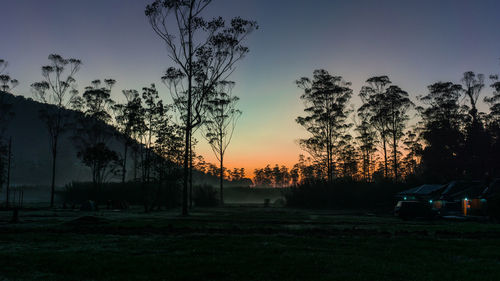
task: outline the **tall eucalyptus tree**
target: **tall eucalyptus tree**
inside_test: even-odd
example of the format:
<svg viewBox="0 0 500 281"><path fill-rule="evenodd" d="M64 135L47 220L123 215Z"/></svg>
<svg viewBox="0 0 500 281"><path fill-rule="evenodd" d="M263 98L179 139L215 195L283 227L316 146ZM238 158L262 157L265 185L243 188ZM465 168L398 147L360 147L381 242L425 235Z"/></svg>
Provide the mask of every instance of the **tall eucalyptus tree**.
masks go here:
<svg viewBox="0 0 500 281"><path fill-rule="evenodd" d="M45 123L49 136L50 149L52 160L51 193L50 206L54 207L54 198L56 175L56 163L59 141L62 134L67 131L69 124L66 117L67 112L66 110L74 100L78 93L76 87L74 76L79 70L82 64L80 60L73 58L67 59L57 54L51 54L48 58L50 63L46 66L42 66L42 73L43 81L31 84L36 99L46 105L40 112L40 118Z"/></svg>
<svg viewBox="0 0 500 281"><path fill-rule="evenodd" d="M219 162L220 166L219 174L220 182L220 189L219 193L220 197L220 204L224 203L223 189L224 173L224 157L226 150L230 144L237 121L241 115L241 111L236 108L236 105L239 99L238 97L232 95L233 82L222 81L216 85L214 94L206 104L206 116L203 128L204 136L210 144L211 148Z"/></svg>
<svg viewBox="0 0 500 281"><path fill-rule="evenodd" d="M0 91L11 93L12 90L19 84L18 80L14 79L7 73L5 73L5 71L8 65L7 61L3 59L0 59Z"/></svg>
<svg viewBox="0 0 500 281"><path fill-rule="evenodd" d="M328 73L328 71L320 69L314 71L312 79L304 77L296 81L297 86L305 91L300 97L303 101L305 105L305 116L301 116L296 119L296 122L304 127L312 136L306 139L301 139L299 143L301 147L320 163L326 167L327 180L332 181L335 171L335 157L338 141L345 135L345 131L351 126L346 120L350 112L347 106L352 94L350 87L351 83L346 81L340 76L334 76Z"/></svg>
<svg viewBox="0 0 500 281"><path fill-rule="evenodd" d="M393 170L394 180L398 181L399 173L399 163L398 154L399 140L403 137L407 122L409 119L408 110L414 105L409 98L408 93L397 86L393 85L386 90L385 100L387 108L388 123L387 132L390 137L391 137L393 154Z"/></svg>
<svg viewBox="0 0 500 281"><path fill-rule="evenodd" d="M203 15L212 0L156 0L145 8L145 13L153 30L165 43L169 57L175 66L169 67L162 79L169 87L171 93L183 116L185 145L184 150L184 168L182 200L182 215L188 215L188 183L190 170L191 138L193 129L201 124L204 116L204 106L219 81L225 81L235 69L236 63L242 59L249 51L248 47L244 46L243 42L253 30L257 28L256 22L236 17L227 22L221 17L216 17L210 20L206 20Z"/></svg>
<svg viewBox="0 0 500 281"><path fill-rule="evenodd" d="M392 82L390 80L388 76L378 76L369 78L366 82L368 85L362 87L359 95L363 103L358 112L363 113L378 133L382 145L384 157L384 176L388 178L388 159L387 155L388 129L389 118L385 98L386 90Z"/></svg>

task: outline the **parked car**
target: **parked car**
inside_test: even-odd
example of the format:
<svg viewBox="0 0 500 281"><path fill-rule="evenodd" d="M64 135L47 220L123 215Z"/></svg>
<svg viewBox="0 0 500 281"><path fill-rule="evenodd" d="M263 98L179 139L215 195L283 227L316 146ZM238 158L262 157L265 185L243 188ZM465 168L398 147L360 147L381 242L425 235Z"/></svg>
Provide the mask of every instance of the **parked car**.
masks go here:
<svg viewBox="0 0 500 281"><path fill-rule="evenodd" d="M438 214L432 207L430 203L419 201L412 201L404 200L402 201L398 201L394 210L394 215L406 220L406 219L423 218L428 219L432 219L437 218Z"/></svg>
<svg viewBox="0 0 500 281"><path fill-rule="evenodd" d="M426 201L435 200L439 198L442 192L446 186L441 184L425 184L420 186L403 191L399 193L395 196L401 200L407 200Z"/></svg>
<svg viewBox="0 0 500 281"><path fill-rule="evenodd" d="M452 181L444 185L426 184L400 192L395 196L400 200L395 209L395 214L403 218L426 217L443 216L441 217L456 216L462 217L473 216L496 216L492 214L500 214L500 211L494 211L496 205L500 206L500 203L493 204L493 202L500 202L500 179L495 179L488 187L481 181L460 180Z"/></svg>
<svg viewBox="0 0 500 281"><path fill-rule="evenodd" d="M444 216L453 215L465 216L476 215L485 215L486 200L483 197L484 192L488 189L486 185L480 181L465 181L453 181L447 184L439 199L443 203L439 211L440 215Z"/></svg>

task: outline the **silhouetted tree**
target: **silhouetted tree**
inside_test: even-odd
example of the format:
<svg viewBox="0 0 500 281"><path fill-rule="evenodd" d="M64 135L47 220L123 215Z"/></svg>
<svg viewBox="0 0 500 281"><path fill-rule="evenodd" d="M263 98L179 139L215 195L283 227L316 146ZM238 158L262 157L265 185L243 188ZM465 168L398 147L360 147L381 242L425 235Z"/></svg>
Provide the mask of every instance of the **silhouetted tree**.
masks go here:
<svg viewBox="0 0 500 281"><path fill-rule="evenodd" d="M488 131L491 138L491 149L487 159L490 166L489 168L491 175L496 177L500 176L500 164L498 160L500 157L500 81L498 75L490 75L492 82L491 86L494 90L492 97L485 97L485 101L490 107L490 112L488 115L486 124L487 124Z"/></svg>
<svg viewBox="0 0 500 281"><path fill-rule="evenodd" d="M91 86L86 87L82 96L74 100L73 107L83 113L83 116L77 120L74 139L78 150L77 156L81 159L84 164L89 167L91 171L93 184L99 189L105 181L116 172L116 167L119 166L119 158L117 153L108 147L108 141L114 135L110 125L112 118L110 113L114 105L114 101L110 97L111 91L116 81L112 79L104 79L104 86L101 87L101 80L96 80L92 81Z"/></svg>
<svg viewBox="0 0 500 281"><path fill-rule="evenodd" d="M387 109L386 111L388 119L387 126L387 135L392 139L393 160L392 158L393 166L394 180L397 181L399 176L398 153L399 140L404 136L404 131L406 127L406 124L409 119L408 110L414 105L409 98L408 93L397 86L392 85L387 88L385 96L385 102Z"/></svg>
<svg viewBox="0 0 500 281"><path fill-rule="evenodd" d="M3 74L8 65L8 62L6 60L2 59L0 59L0 75Z"/></svg>
<svg viewBox="0 0 500 281"><path fill-rule="evenodd" d="M58 148L59 137L68 129L67 114L66 110L76 97L77 93L74 76L80 68L81 64L80 60L72 58L66 59L57 54L52 54L48 57L50 64L42 67L42 73L43 81L34 83L31 86L36 98L41 102L46 105L40 112L40 118L45 124L47 128L49 136L49 142L52 159L51 199L50 207L54 207L54 198L56 171L56 163Z"/></svg>
<svg viewBox="0 0 500 281"><path fill-rule="evenodd" d="M349 88L351 84L343 80L342 76L332 76L325 70L315 70L312 79L304 77L296 81L297 86L305 91L300 98L304 101L306 117L297 117L296 122L303 126L308 132L312 134L311 138L299 140L302 148L309 153L312 157L325 164L326 168L327 180L332 181L335 170L335 151L339 140L350 126L346 121L349 111L347 108L347 104L352 95L352 90Z"/></svg>
<svg viewBox="0 0 500 281"><path fill-rule="evenodd" d="M223 188L224 174L224 155L231 141L236 124L237 121L241 115L241 111L236 108L239 98L232 95L233 82L222 81L216 85L214 94L211 97L206 104L206 116L203 125L204 136L210 145L219 163L220 176L220 188L219 193L220 199L220 203L224 204Z"/></svg>
<svg viewBox="0 0 500 281"><path fill-rule="evenodd" d="M9 149L5 139L4 133L10 120L13 117L14 113L12 110L12 104L9 100L11 96L10 91L13 88L17 85L17 81L10 78L7 74L3 74L8 64L5 60L0 59L0 82L2 83L0 86L0 193L2 190L2 188L5 181L8 164L9 153ZM7 196L7 206L8 204L8 194Z"/></svg>
<svg viewBox="0 0 500 281"><path fill-rule="evenodd" d="M174 164L177 167L181 166L182 162L183 148L183 140L182 128L172 122L172 117L167 113L171 110L169 106L165 106L162 113L158 119L158 121L162 120L162 122L158 122L153 128L153 135L155 139L153 146L155 153L163 157L167 161ZM198 165L205 166L206 164L203 159L203 164ZM197 165L196 167L201 167Z"/></svg>
<svg viewBox="0 0 500 281"><path fill-rule="evenodd" d="M147 158L147 184L155 190L152 194L153 198L152 202L160 207L160 202L171 202L168 206L175 206L177 200L179 181L181 178L181 171L183 147L183 132L182 128L174 123L170 114L171 106L164 106L161 102L156 100L156 96L151 88L145 91L148 105L147 123L151 131L153 141L150 146ZM163 198L164 194L170 194L169 198ZM151 186L151 182L156 184Z"/></svg>
<svg viewBox="0 0 500 281"><path fill-rule="evenodd" d="M387 153L388 131L389 118L387 110L386 97L386 90L392 82L390 81L388 76L377 76L369 78L366 82L369 86L363 86L359 95L363 103L358 111L365 115L372 125L378 132L381 143L382 141L384 160L384 176L388 178L388 160Z"/></svg>
<svg viewBox="0 0 500 281"><path fill-rule="evenodd" d="M462 90L462 86L448 82L439 82L428 86L429 93L419 99L428 106L419 108L423 121L422 137L426 145L423 151L422 160L426 175L432 180L439 182L455 179L462 174L461 156L463 148L464 138L461 128L464 118L459 104L459 100Z"/></svg>
<svg viewBox="0 0 500 281"><path fill-rule="evenodd" d="M9 95L11 94L0 93L0 140L4 139L4 134L7 126L12 117L13 117L14 113L12 110L13 105L9 100Z"/></svg>
<svg viewBox="0 0 500 281"><path fill-rule="evenodd" d="M0 90L4 91L5 92L11 93L14 88L18 85L18 80L14 79L12 79L9 75L3 74L1 75L0 76Z"/></svg>
<svg viewBox="0 0 500 281"><path fill-rule="evenodd" d="M478 111L476 105L481 92L485 85L484 82L484 74L476 74L470 71L464 73L462 80L464 94L469 103L469 108L470 121L467 122L464 152L465 164L466 173L473 178L481 178L486 170L489 144L489 139L485 130L483 122L480 117L481 115Z"/></svg>
<svg viewBox="0 0 500 281"><path fill-rule="evenodd" d="M355 129L358 134L356 138L358 142L359 148L361 152L362 162L362 169L363 177L365 181L371 181L371 167L373 163L372 159L373 155L376 151L376 133L370 121L368 116L362 112L358 112L358 116L361 120Z"/></svg>
<svg viewBox="0 0 500 281"><path fill-rule="evenodd" d="M267 187L272 186L273 182L273 172L269 164L265 168L257 169L255 169L254 174L254 184L258 186L265 186Z"/></svg>
<svg viewBox="0 0 500 281"><path fill-rule="evenodd" d="M214 88L220 81L225 81L234 70L235 64L250 50L242 44L251 31L257 28L256 22L246 20L239 18L233 18L228 25L221 17L217 17L212 20L205 20L202 15L207 7L211 2L210 0L157 0L146 7L145 13L154 31L166 44L169 56L176 66L168 69L163 77L163 79L169 87L176 103L180 108L184 119L185 141L184 170L183 201L182 213L187 216L188 210L188 181L190 164L190 143L192 130L202 123L204 104L209 98Z"/></svg>
<svg viewBox="0 0 500 281"><path fill-rule="evenodd" d="M255 169L254 174L254 185L259 186L285 187L290 185L291 175L287 167L283 165L279 166L277 163L272 169L270 165L260 169Z"/></svg>
<svg viewBox="0 0 500 281"><path fill-rule="evenodd" d="M6 177L8 162L8 154L9 152L8 147L5 143L3 139L1 140L0 141L0 192L2 192L3 186L4 185L6 181ZM7 195L6 196L6 202L9 199Z"/></svg>
<svg viewBox="0 0 500 281"><path fill-rule="evenodd" d="M403 144L405 145L404 150L406 151L406 155L403 160L405 173L407 176L416 173L417 168L419 164L418 160L422 154L423 150L422 144L420 141L420 137L415 130L408 130L405 135L405 137L403 140Z"/></svg>
<svg viewBox="0 0 500 281"><path fill-rule="evenodd" d="M245 178L245 169L243 168L233 168L232 172L231 170L228 170L227 173L227 178L234 182L236 182L240 181Z"/></svg>
<svg viewBox="0 0 500 281"><path fill-rule="evenodd" d="M305 157L302 153L299 157L299 162L294 165L293 169L297 171L299 183L303 183L320 180L326 178L324 164L312 159L311 157Z"/></svg>
<svg viewBox="0 0 500 281"><path fill-rule="evenodd" d="M119 162L119 158L117 153L109 148L105 143L100 142L95 145L85 147L77 152L77 156L81 159L82 163L91 169L92 175L92 179L93 183L96 187L100 188L107 178L114 173L114 168L117 164Z"/></svg>
<svg viewBox="0 0 500 281"><path fill-rule="evenodd" d="M353 139L351 135L347 134L344 135L339 143L339 172L343 178L354 179L358 171L358 153L356 149L353 144Z"/></svg>
<svg viewBox="0 0 500 281"><path fill-rule="evenodd" d="M0 93L0 141L2 141L4 137L4 133L7 125L10 120L13 116L12 108L13 104L8 100L12 97L9 93L10 86L7 84L7 87L0 87L0 91L6 92L4 93ZM0 80L6 68L7 68L8 62L0 58ZM10 83L8 80L7 83Z"/></svg>
<svg viewBox="0 0 500 281"><path fill-rule="evenodd" d="M296 163L290 171L290 176L291 184L292 186L296 186L299 182L300 176L299 172L299 168L297 164Z"/></svg>
<svg viewBox="0 0 500 281"><path fill-rule="evenodd" d="M144 149L144 154L142 163L143 173L142 171L143 181L149 183L150 178L152 155L151 155L153 144L153 139L155 128L161 125L161 123L166 122L165 117L165 107L159 97L159 95L154 84L151 84L151 87L143 87L142 98L144 105L143 115L144 125L144 130L141 134L142 142Z"/></svg>
<svg viewBox="0 0 500 281"><path fill-rule="evenodd" d="M478 111L476 105L481 92L485 85L484 82L484 74L475 74L472 70L464 73L462 80L463 86L463 90L467 99L468 99L470 105L470 109L469 113L472 118L472 123L477 122Z"/></svg>
<svg viewBox="0 0 500 281"><path fill-rule="evenodd" d="M18 80L11 78L11 76L6 73L4 73L8 65L8 62L2 59L0 59L0 91L11 93L14 88L19 84Z"/></svg>
<svg viewBox="0 0 500 281"><path fill-rule="evenodd" d="M202 155L197 155L193 160L193 168L205 174L207 174L208 164L210 163L207 163Z"/></svg>
<svg viewBox="0 0 500 281"><path fill-rule="evenodd" d="M128 149L130 146L135 144L135 134L143 125L143 111L142 102L138 92L135 90L123 90L122 92L126 100L126 102L122 104L116 104L112 107L115 114L115 121L118 131L119 131L118 138L123 141L124 149L121 159L122 171L122 184L126 179L127 167Z"/></svg>
<svg viewBox="0 0 500 281"><path fill-rule="evenodd" d="M492 81L491 88L495 89L494 90L493 95L492 97L485 97L484 101L490 105L490 117L496 122L500 121L500 80L499 75L491 75L490 78Z"/></svg>

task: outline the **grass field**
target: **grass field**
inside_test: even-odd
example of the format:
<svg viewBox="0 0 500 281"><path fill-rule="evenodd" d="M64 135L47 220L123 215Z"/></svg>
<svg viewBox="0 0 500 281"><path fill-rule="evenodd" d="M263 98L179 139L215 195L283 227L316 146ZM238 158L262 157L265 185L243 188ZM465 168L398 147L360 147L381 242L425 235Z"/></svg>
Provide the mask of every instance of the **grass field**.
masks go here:
<svg viewBox="0 0 500 281"><path fill-rule="evenodd" d="M256 206L230 206L212 209L195 209L189 217L179 217L179 210L157 212L146 214L138 207L125 212L102 211L93 213L76 211L36 209L21 211L19 224L8 224L12 212L0 211L0 280L498 280L500 276L500 225L491 223L436 221L402 221L390 216L377 216L363 212L337 211L309 211L280 208L267 208Z"/></svg>

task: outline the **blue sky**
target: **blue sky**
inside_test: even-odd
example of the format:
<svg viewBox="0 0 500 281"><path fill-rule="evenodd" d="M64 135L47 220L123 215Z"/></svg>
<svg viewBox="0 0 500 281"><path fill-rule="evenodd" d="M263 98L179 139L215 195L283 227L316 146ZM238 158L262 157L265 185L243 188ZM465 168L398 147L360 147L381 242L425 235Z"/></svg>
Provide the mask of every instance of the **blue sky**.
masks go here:
<svg viewBox="0 0 500 281"><path fill-rule="evenodd" d="M240 16L258 21L260 28L249 39L250 54L239 65L232 78L236 83L235 94L241 97L240 108L244 113L235 132L235 136L226 158L229 167L243 166L249 170L270 163L293 164L300 152L295 140L307 135L294 121L303 109L294 80L302 76L310 76L315 68L323 68L352 82L355 95L368 77L376 75L389 75L392 81L410 93L413 98L426 93L426 86L437 81L452 81L458 83L463 72L470 70L488 75L500 72L500 16L500 1L485 0L471 1L395 1L317 0L305 1L289 0L214 0L207 12L207 16L220 15L225 17ZM76 78L81 89L95 78L115 78L118 82L113 93L118 100L122 89L138 89L155 82L165 100L169 101L169 93L160 81L161 74L170 64L164 46L151 30L144 15L144 7L151 1L141 0L0 0L2 6L0 57L9 61L9 73L21 82L15 93L30 96L29 84L40 79L40 66L46 64L48 54L53 53L81 59L84 64ZM201 138L199 152L213 162L211 152ZM491 89L485 89L483 95L491 94Z"/></svg>

